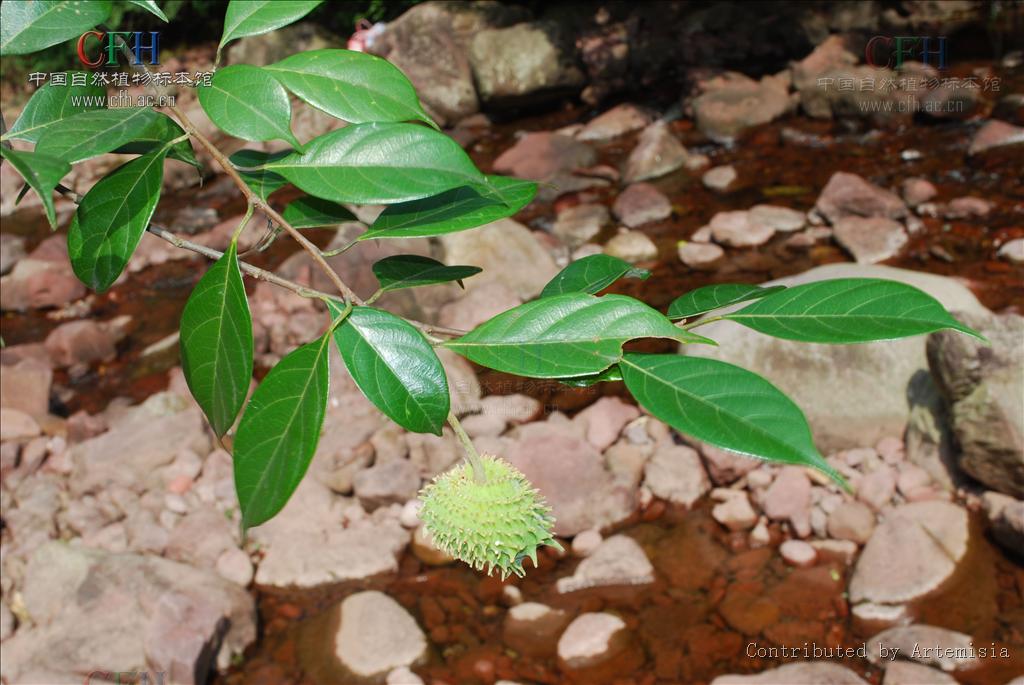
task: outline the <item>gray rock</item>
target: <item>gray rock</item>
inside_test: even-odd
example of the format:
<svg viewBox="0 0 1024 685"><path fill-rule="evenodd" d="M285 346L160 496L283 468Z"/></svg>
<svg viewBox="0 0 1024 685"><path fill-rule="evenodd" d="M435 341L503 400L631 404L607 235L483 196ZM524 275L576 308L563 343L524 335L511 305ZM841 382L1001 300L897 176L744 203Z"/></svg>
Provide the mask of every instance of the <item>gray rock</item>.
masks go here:
<svg viewBox="0 0 1024 685"><path fill-rule="evenodd" d="M586 141L601 141L613 139L631 132L642 129L652 123L653 118L650 112L630 103L623 103L599 115L587 123L575 136L577 140Z"/></svg>
<svg viewBox="0 0 1024 685"><path fill-rule="evenodd" d="M1020 500L995 492L988 492L983 495L982 503L994 537L1005 549L1019 556L1023 554L1024 546L1024 501Z"/></svg>
<svg viewBox="0 0 1024 685"><path fill-rule="evenodd" d="M342 665L358 678L381 678L393 669L415 665L425 659L427 654L427 644L425 636L413 617L392 598L378 591L363 591L347 597L337 608L339 624L335 638L335 654Z"/></svg>
<svg viewBox="0 0 1024 685"><path fill-rule="evenodd" d="M957 463L966 473L993 489L1018 498L1024 498L1024 349L1020 346L1024 335L1024 318L1015 315L995 316L976 316L967 313L962 318L991 340L991 347L966 336L954 337L943 331L929 336L927 349L930 366L944 396L951 407L953 430L961 449Z"/></svg>
<svg viewBox="0 0 1024 685"><path fill-rule="evenodd" d="M557 236L573 250L597 235L612 220L608 210L604 205L594 204L581 204L561 211L557 216L552 231Z"/></svg>
<svg viewBox="0 0 1024 685"><path fill-rule="evenodd" d="M564 44L558 25L552 22L525 22L506 28L481 30L474 35L469 45L468 56L481 102L490 104L534 102L578 90L584 83L584 75L573 63L571 53Z"/></svg>
<svg viewBox="0 0 1024 685"><path fill-rule="evenodd" d="M816 202L816 208L830 223L835 224L841 219L847 217L881 217L891 219L897 219L907 216L909 210L898 196L869 182L855 174L844 172L835 172L824 187Z"/></svg>
<svg viewBox="0 0 1024 685"><path fill-rule="evenodd" d="M596 666L611 658L625 647L628 637L626 625L622 619L610 613L584 613L573 620L559 639L557 645L557 652L560 665L567 671Z"/></svg>
<svg viewBox="0 0 1024 685"><path fill-rule="evenodd" d="M911 662L895 661L886 666L882 685L957 685L958 681L950 675L939 670Z"/></svg>
<svg viewBox="0 0 1024 685"><path fill-rule="evenodd" d="M531 299L540 293L545 284L558 272L558 268L549 252L526 227L510 219L503 219L477 229L441 236L445 262L453 264L471 264L484 268L483 272L466 282L467 293L490 282L501 282L523 300Z"/></svg>
<svg viewBox="0 0 1024 685"><path fill-rule="evenodd" d="M639 182L629 185L616 199L613 206L613 212L625 226L633 228L649 223L666 219L671 215L672 209L669 199L654 186L648 183Z"/></svg>
<svg viewBox="0 0 1024 685"><path fill-rule="evenodd" d="M592 553L579 563L572 576L561 578L555 583L560 593L567 593L594 587L621 585L637 585L650 583L654 581L653 567L639 544L627 535L615 535L602 541Z"/></svg>
<svg viewBox="0 0 1024 685"><path fill-rule="evenodd" d="M281 513L267 523L252 529L251 536L265 551L256 573L255 584L285 588L309 588L396 571L398 567L397 557L409 542L409 533L395 520L364 519L344 528L341 511L344 502L315 480L307 478L303 480L296 492Z"/></svg>
<svg viewBox="0 0 1024 685"><path fill-rule="evenodd" d="M899 604L925 596L934 590L953 573L966 553L969 532L967 513L961 507L945 502L929 501L904 505L891 511L875 529L858 561L849 587L850 598L853 603L868 602L887 604Z"/></svg>
<svg viewBox="0 0 1024 685"><path fill-rule="evenodd" d="M925 665L935 665L943 671L950 672L969 670L978 666L979 662L976 656L971 636L947 629L926 625L910 625L890 628L874 636L869 640L868 660L874 664L881 664L885 658L880 654L883 647L891 653L895 649L901 657L913 660Z"/></svg>
<svg viewBox="0 0 1024 685"><path fill-rule="evenodd" d="M863 680L853 671L843 666L827 662L803 662L789 664L753 675L721 675L711 681L711 685L867 685L867 681Z"/></svg>
<svg viewBox="0 0 1024 685"><path fill-rule="evenodd" d="M618 482L604 467L604 461L598 451L578 434L578 430L570 424L558 424L548 421L527 424L519 428L513 441L506 448L502 456L521 471L545 496L556 520L554 531L558 536L571 536L588 529L609 526L626 518L634 511L636 494L634 489Z"/></svg>
<svg viewBox="0 0 1024 685"><path fill-rule="evenodd" d="M409 460L400 459L376 464L355 474L354 491L360 502L367 511L372 511L378 507L394 503L403 504L416 496L420 486L420 478L418 470Z"/></svg>
<svg viewBox="0 0 1024 685"><path fill-rule="evenodd" d="M633 230L623 229L608 241L604 248L605 253L631 263L638 263L656 259L658 254L657 247L654 243L646 234Z"/></svg>
<svg viewBox="0 0 1024 685"><path fill-rule="evenodd" d="M711 489L711 484L697 451L690 447L682 445L664 444L656 449L653 455L644 467L644 484L654 495L675 503L692 506Z"/></svg>
<svg viewBox="0 0 1024 685"><path fill-rule="evenodd" d="M625 163L623 178L624 183L632 183L660 177L696 162L696 160L670 131L668 124L663 121L658 121L645 128L640 135L636 146Z"/></svg>
<svg viewBox="0 0 1024 685"><path fill-rule="evenodd" d="M682 352L727 361L764 376L786 393L803 409L811 424L817 444L825 452L870 444L887 435L900 435L906 426L911 409L918 401L917 386L911 382L920 371L927 377L924 337L889 342L849 346L799 343L775 339L723 321L702 327L703 334L719 341L719 347L682 345ZM798 276L769 282L773 284L793 285L832 278L862 277L885 278L911 284L934 296L946 307L953 310L981 312L986 311L966 288L954 279L917 272L878 266L836 264L816 268Z"/></svg>
<svg viewBox="0 0 1024 685"><path fill-rule="evenodd" d="M858 263L876 263L887 260L896 255L909 240L901 223L880 217L844 217L836 222L833 234L837 242L849 252Z"/></svg>
<svg viewBox="0 0 1024 685"><path fill-rule="evenodd" d="M46 672L75 682L99 665L112 672L165 671L170 682L203 683L215 664L222 669L256 637L254 601L244 590L211 573L160 558L95 552L54 542L37 549L29 562L23 594L26 610L33 622L4 642L3 678L18 683L30 673Z"/></svg>

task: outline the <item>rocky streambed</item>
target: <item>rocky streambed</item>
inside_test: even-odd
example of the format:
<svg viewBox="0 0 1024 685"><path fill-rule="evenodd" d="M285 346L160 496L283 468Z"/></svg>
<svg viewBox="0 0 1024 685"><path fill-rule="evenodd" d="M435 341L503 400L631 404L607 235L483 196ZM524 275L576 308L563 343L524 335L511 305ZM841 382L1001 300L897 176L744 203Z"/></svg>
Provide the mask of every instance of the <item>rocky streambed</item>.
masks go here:
<svg viewBox="0 0 1024 685"><path fill-rule="evenodd" d="M828 40L785 73L757 80L737 74L696 75L681 108L658 101L566 109L510 122L465 117L451 130L483 169L545 181L539 199L513 220L436 240L380 241L331 259L361 295L374 290L367 266L387 254L414 252L486 268L466 285L390 293L380 305L413 317L466 329L531 297L568 260L602 250L653 270L649 281L624 280L615 287L661 308L683 291L713 282L795 282L848 275L903 279L929 292L990 339L991 348L951 335L845 348L788 344L717 324L718 356L763 373L804 407L823 453L858 489L854 498L807 470L765 464L688 441L633 406L615 383L584 390L502 376L444 354L455 407L480 448L517 464L553 505L565 554L546 551L524 580L485 578L439 554L418 524L416 494L422 483L461 458L454 438L406 434L382 418L335 363L325 430L308 477L280 517L240 538L230 456L211 436L177 369L176 319L205 263L147 234L124 279L104 295L86 294L69 270L62 234L50 237L31 207L6 216L3 223L2 480L2 670L8 682L61 682L91 673L165 672L175 682L261 683L739 683L1009 683L1024 672L1024 457L1021 453L1021 384L1024 294L1021 135L1019 70L1002 69L1004 93L970 93L972 118L861 118L843 98L819 100L810 83L853 62ZM223 247L243 208L221 176L197 189L177 175L169 183L158 221L204 244ZM290 348L318 334L325 315L312 303L263 283L249 285L261 374ZM308 260L283 239L251 261L324 289ZM343 244L360 228L350 225L315 235L322 246ZM304 140L325 124L300 109L296 133ZM958 64L958 73L971 74L983 65Z"/></svg>

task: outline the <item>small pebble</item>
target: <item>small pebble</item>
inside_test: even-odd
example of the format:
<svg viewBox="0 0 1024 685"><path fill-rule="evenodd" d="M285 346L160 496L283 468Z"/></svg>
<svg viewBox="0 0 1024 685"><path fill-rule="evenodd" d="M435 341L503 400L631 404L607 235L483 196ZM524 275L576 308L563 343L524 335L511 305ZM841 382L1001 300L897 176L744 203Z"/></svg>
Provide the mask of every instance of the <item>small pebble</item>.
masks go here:
<svg viewBox="0 0 1024 685"><path fill-rule="evenodd" d="M814 547L808 543L800 540L787 540L780 546L779 551L783 558L788 564L799 567L805 567L813 565L817 557L817 553Z"/></svg>
<svg viewBox="0 0 1024 685"><path fill-rule="evenodd" d="M582 532L575 536L572 543L572 550L575 555L579 557L586 557L593 553L601 543L603 538L600 532L595 529L591 529Z"/></svg>

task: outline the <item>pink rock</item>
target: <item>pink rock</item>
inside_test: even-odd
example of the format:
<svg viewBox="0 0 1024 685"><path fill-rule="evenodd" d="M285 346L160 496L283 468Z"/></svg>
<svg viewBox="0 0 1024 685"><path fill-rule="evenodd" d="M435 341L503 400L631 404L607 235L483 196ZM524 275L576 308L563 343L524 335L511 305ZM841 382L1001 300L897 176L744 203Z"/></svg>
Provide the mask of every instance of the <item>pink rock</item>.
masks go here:
<svg viewBox="0 0 1024 685"><path fill-rule="evenodd" d="M744 491L735 491L735 493L726 497L723 501L713 507L712 512L713 518L731 531L743 531L751 529L757 522L758 516L751 505L748 497Z"/></svg>
<svg viewBox="0 0 1024 685"><path fill-rule="evenodd" d="M709 243L712 239L712 228L708 225L704 225L696 230L690 237L690 242Z"/></svg>
<svg viewBox="0 0 1024 685"><path fill-rule="evenodd" d="M645 128L639 137L636 145L626 162L622 180L629 183L660 177L678 169L692 161L690 154L672 133L665 122L658 121Z"/></svg>
<svg viewBox="0 0 1024 685"><path fill-rule="evenodd" d="M869 217L882 217L891 219L902 218L908 214L907 207L898 196L869 182L854 173L836 172L829 180L816 201L816 209L833 224L846 216Z"/></svg>
<svg viewBox="0 0 1024 685"><path fill-rule="evenodd" d="M972 138L968 150L968 154L973 155L993 148L1007 145L1018 144L1024 142L1024 127L1018 127L999 120L990 120L977 131Z"/></svg>
<svg viewBox="0 0 1024 685"><path fill-rule="evenodd" d="M4 408L0 410L0 440L6 441L11 440L23 440L40 435L41 431L40 426L32 416L18 409Z"/></svg>
<svg viewBox="0 0 1024 685"><path fill-rule="evenodd" d="M98 322L91 319L86 319L62 324L52 331L45 340L45 346L55 364L61 367L69 367L79 364L90 364L97 361L109 361L115 358L117 352L116 345L126 334L118 322Z"/></svg>
<svg viewBox="0 0 1024 685"><path fill-rule="evenodd" d="M882 438L874 447L880 456L887 464L894 465L900 462L904 459L904 443L901 438L890 436Z"/></svg>
<svg viewBox="0 0 1024 685"><path fill-rule="evenodd" d="M67 440L72 443L81 442L101 434L108 429L108 425L105 419L100 415L91 415L83 411L78 411L70 416L66 422L67 436Z"/></svg>
<svg viewBox="0 0 1024 685"><path fill-rule="evenodd" d="M1009 241L1002 245L998 251L998 256L1006 259L1009 261L1017 264L1024 263L1024 238L1019 238Z"/></svg>
<svg viewBox="0 0 1024 685"><path fill-rule="evenodd" d="M40 421L48 415L50 391L53 373L49 367L34 359L24 359L13 365L5 365L0 373L0 406L20 410Z"/></svg>
<svg viewBox="0 0 1024 685"><path fill-rule="evenodd" d="M677 249L679 258L683 263L692 268L697 269L705 269L712 266L724 256L724 250L719 246L711 243L693 242L686 242L684 241L679 244Z"/></svg>
<svg viewBox="0 0 1024 685"><path fill-rule="evenodd" d="M817 558L817 552L815 548L808 543L800 540L791 540L784 541L779 547L779 551L785 562L793 566L800 567L808 567L814 565Z"/></svg>
<svg viewBox="0 0 1024 685"><path fill-rule="evenodd" d="M702 177L702 182L708 189L719 191L724 191L737 179L738 175L734 168L730 165L723 165L707 170Z"/></svg>
<svg viewBox="0 0 1024 685"><path fill-rule="evenodd" d="M798 537L806 537L810 532L811 483L805 472L797 467L785 467L765 493L762 505L765 514L772 520L788 520Z"/></svg>
<svg viewBox="0 0 1024 685"><path fill-rule="evenodd" d="M22 310L47 307L59 307L82 297L86 294L86 288L77 278L71 268L64 236L56 235L45 240L28 256L18 260L9 274L0 279L0 310Z"/></svg>
<svg viewBox="0 0 1024 685"><path fill-rule="evenodd" d="M875 516L871 509L862 503L854 501L842 502L828 517L828 534L832 537L839 540L847 540L860 544L866 543L875 527Z"/></svg>
<svg viewBox="0 0 1024 685"><path fill-rule="evenodd" d="M750 217L753 222L768 226L779 232L793 232L801 229L807 224L807 218L805 213L787 207L763 204L754 206L750 210Z"/></svg>
<svg viewBox="0 0 1024 685"><path fill-rule="evenodd" d="M754 219L747 210L720 212L713 217L710 223L712 234L716 242L735 247L749 247L764 244L774 235L775 229Z"/></svg>
<svg viewBox="0 0 1024 685"><path fill-rule="evenodd" d="M703 458L705 466L712 481L717 485L729 485L756 468L763 462L759 460L715 447L705 443L695 442L694 446L698 449Z"/></svg>
<svg viewBox="0 0 1024 685"><path fill-rule="evenodd" d="M916 464L910 463L904 463L900 465L899 475L897 481L897 487L900 493L909 499L915 494L922 490L928 489L932 484L932 480L928 472Z"/></svg>
<svg viewBox="0 0 1024 685"><path fill-rule="evenodd" d="M586 124L576 135L576 140L587 141L609 140L646 127L654 120L648 111L629 103L623 103L599 115Z"/></svg>
<svg viewBox="0 0 1024 685"><path fill-rule="evenodd" d="M580 412L573 420L584 428L587 441L600 451L604 451L616 441L625 425L639 416L639 410L634 406L626 403L617 397L603 397L589 407Z"/></svg>
<svg viewBox="0 0 1024 685"><path fill-rule="evenodd" d="M570 137L547 132L527 133L516 144L498 157L493 165L496 172L539 181L549 181L559 173L592 166L596 160L596 153L589 146Z"/></svg>
<svg viewBox="0 0 1024 685"><path fill-rule="evenodd" d="M842 218L837 221L834 228L834 236L837 242L847 250L858 263L877 263L895 256L908 241L908 237L902 225L895 221L880 217L863 218L850 216Z"/></svg>
<svg viewBox="0 0 1024 685"><path fill-rule="evenodd" d="M881 509L891 501L896 492L897 478L895 470L889 466L883 466L862 477L856 487L857 498L877 511Z"/></svg>
<svg viewBox="0 0 1024 685"><path fill-rule="evenodd" d="M993 207L992 203L981 198L968 196L954 199L947 204L944 214L945 217L951 219L975 217L984 217L988 215Z"/></svg>
<svg viewBox="0 0 1024 685"><path fill-rule="evenodd" d="M913 177L904 180L901 186L902 195L904 199L909 206L914 207L929 201L937 195L937 190L933 184L923 178Z"/></svg>
<svg viewBox="0 0 1024 685"><path fill-rule="evenodd" d="M625 189L615 200L612 210L622 223L632 228L648 223L662 220L669 217L672 211L671 204L667 197L651 184L641 182L632 184Z"/></svg>

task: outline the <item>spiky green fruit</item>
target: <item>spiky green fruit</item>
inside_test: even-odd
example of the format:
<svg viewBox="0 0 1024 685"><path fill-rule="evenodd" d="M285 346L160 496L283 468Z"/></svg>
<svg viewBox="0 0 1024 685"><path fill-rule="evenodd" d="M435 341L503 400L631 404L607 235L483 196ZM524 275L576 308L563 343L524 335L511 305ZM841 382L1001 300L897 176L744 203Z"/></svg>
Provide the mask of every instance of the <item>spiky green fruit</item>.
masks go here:
<svg viewBox="0 0 1024 685"><path fill-rule="evenodd" d="M453 557L461 560L478 570L487 570L488 576L497 568L505 579L511 572L520 577L524 576L523 559L530 558L537 567L537 548L544 545L562 549L552 535L553 519L550 509L522 473L506 462L494 456L485 455L481 457L487 482L477 483L471 466L464 462L437 477L420 492L422 504L420 516L438 547Z"/></svg>

